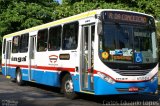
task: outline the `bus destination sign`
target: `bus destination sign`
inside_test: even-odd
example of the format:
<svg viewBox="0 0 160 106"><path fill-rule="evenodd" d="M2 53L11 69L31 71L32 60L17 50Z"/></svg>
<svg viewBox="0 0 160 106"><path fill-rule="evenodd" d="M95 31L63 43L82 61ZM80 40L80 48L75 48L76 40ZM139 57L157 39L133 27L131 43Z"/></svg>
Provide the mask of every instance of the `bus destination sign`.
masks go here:
<svg viewBox="0 0 160 106"><path fill-rule="evenodd" d="M139 14L126 12L122 12L110 11L106 11L108 12L104 12L104 17L105 21L117 21L121 22L136 23L147 24L148 23L147 19L148 21L147 16Z"/></svg>

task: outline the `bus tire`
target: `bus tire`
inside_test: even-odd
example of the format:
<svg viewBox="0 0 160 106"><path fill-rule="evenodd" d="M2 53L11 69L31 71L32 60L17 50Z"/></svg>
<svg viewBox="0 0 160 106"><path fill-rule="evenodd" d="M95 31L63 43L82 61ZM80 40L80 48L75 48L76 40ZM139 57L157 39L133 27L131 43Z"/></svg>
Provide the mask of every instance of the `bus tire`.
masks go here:
<svg viewBox="0 0 160 106"><path fill-rule="evenodd" d="M19 68L17 69L16 80L17 84L20 86L24 85L24 81L22 79L22 74L20 69Z"/></svg>
<svg viewBox="0 0 160 106"><path fill-rule="evenodd" d="M67 74L63 77L62 82L62 86L61 87L63 88L61 88L64 94L64 96L70 99L74 99L77 98L77 95L74 91L72 78L71 78L70 74Z"/></svg>

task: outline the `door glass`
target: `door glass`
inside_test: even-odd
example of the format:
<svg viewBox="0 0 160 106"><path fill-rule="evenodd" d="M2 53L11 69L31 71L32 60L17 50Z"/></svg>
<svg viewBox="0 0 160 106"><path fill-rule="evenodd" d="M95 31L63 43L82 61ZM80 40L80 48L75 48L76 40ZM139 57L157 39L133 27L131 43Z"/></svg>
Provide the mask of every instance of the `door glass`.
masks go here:
<svg viewBox="0 0 160 106"><path fill-rule="evenodd" d="M35 47L35 37L31 37L30 40L30 58L33 59L34 59L34 55Z"/></svg>
<svg viewBox="0 0 160 106"><path fill-rule="evenodd" d="M4 39L3 42L3 54L5 54L5 50L6 44L6 39Z"/></svg>
<svg viewBox="0 0 160 106"><path fill-rule="evenodd" d="M94 89L93 82L93 77L94 63L94 43L95 29L95 25L91 26L91 89Z"/></svg>
<svg viewBox="0 0 160 106"><path fill-rule="evenodd" d="M10 59L10 56L11 52L10 54L11 50L10 51L11 47L11 42L8 41L7 44L7 50L6 55L6 59Z"/></svg>
<svg viewBox="0 0 160 106"><path fill-rule="evenodd" d="M83 87L84 88L88 88L88 38L89 28L88 27L84 27L83 31L84 29L83 36L83 48L82 46L83 50L83 53L82 62L83 60L82 65L82 78L83 82L82 80L83 85L82 83Z"/></svg>
<svg viewBox="0 0 160 106"><path fill-rule="evenodd" d="M82 44L82 60L81 65L82 63L81 67L82 65L82 89L85 90L89 91L89 90L93 91L94 88L93 83L93 76L94 58L93 60L94 54L94 41L95 29L95 25L87 25L89 26L84 26L83 29Z"/></svg>
<svg viewBox="0 0 160 106"><path fill-rule="evenodd" d="M29 55L29 59L30 57L29 62L29 79L33 81L35 79L33 79L35 64L35 49L36 45L35 47L36 41L36 35L34 35L30 37L30 42Z"/></svg>

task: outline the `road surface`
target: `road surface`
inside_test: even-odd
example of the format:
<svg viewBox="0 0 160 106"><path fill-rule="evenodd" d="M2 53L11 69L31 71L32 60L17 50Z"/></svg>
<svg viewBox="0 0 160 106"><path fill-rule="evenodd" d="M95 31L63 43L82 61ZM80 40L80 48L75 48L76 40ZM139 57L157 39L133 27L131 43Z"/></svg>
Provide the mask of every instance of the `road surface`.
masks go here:
<svg viewBox="0 0 160 106"><path fill-rule="evenodd" d="M19 86L15 83L10 81L10 80L5 78L4 76L0 74L0 106L120 106L145 106L160 106L160 96L159 94L155 95L147 94L132 95L128 95L108 96L97 96L82 94L80 94L79 98L75 100L71 100L66 98L67 97L63 97L63 94L59 93L59 90L60 89L51 87L38 84L30 83L28 83L24 86Z"/></svg>

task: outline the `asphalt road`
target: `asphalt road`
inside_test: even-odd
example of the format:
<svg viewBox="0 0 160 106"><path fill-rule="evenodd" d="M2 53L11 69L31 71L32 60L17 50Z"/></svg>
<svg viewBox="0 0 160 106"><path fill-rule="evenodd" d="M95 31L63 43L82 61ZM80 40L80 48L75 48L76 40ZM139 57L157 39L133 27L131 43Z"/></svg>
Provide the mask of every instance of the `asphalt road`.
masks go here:
<svg viewBox="0 0 160 106"><path fill-rule="evenodd" d="M71 100L64 97L63 98L63 94L59 93L59 90L60 89L47 86L32 83L28 83L24 86L18 86L16 83L12 82L8 79L7 79L2 75L0 75L0 106L120 106L145 106L160 106L160 96L159 94L155 95L148 94L130 95L126 95L106 96L97 96L82 94L80 94L79 98L75 100Z"/></svg>

